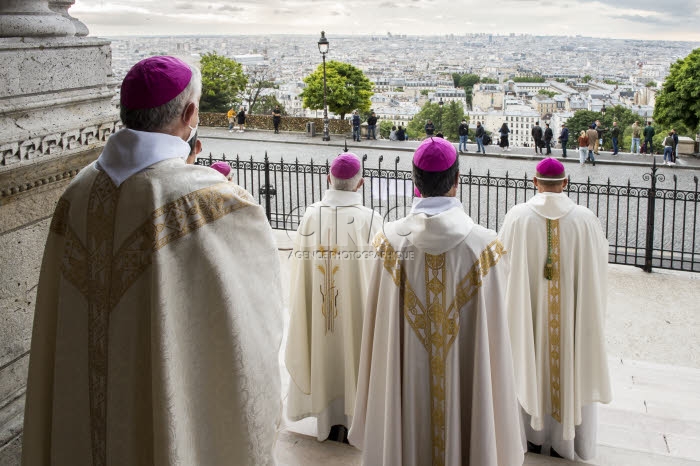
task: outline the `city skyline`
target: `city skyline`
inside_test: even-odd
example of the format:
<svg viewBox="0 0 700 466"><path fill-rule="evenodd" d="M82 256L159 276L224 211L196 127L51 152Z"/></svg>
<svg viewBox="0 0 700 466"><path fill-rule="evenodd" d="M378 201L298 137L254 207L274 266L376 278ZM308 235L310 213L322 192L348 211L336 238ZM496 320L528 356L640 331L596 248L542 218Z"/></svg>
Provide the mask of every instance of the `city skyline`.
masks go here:
<svg viewBox="0 0 700 466"><path fill-rule="evenodd" d="M556 36L585 36L606 38L700 42L700 3L694 0L669 0L663 3L650 0L564 0L558 3L551 0L502 0L497 8L486 9L488 4L472 0L456 1L438 0L389 0L344 2L324 0L268 0L246 1L200 0L165 2L154 0L77 0L70 13L85 23L94 36L149 35L168 35L315 34L324 29L329 35L338 34L378 35L385 34L434 35L474 33L551 35Z"/></svg>

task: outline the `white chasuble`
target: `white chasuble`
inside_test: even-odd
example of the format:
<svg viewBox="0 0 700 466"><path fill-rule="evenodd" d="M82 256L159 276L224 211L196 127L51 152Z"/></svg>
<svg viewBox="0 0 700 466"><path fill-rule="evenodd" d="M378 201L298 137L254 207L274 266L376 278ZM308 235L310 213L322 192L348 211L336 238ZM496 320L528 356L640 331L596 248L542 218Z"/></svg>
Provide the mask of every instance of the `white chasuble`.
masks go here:
<svg viewBox="0 0 700 466"><path fill-rule="evenodd" d="M287 403L287 415L293 421L312 416L317 418L317 438L325 441L333 425L351 426L354 407L365 301L373 257L372 238L381 228L382 219L377 213L363 206L361 194L355 192L328 190L321 201L308 207L298 230L291 258L290 325L285 356L285 363L291 378Z"/></svg>
<svg viewBox="0 0 700 466"><path fill-rule="evenodd" d="M527 436L538 444L551 444L560 455L573 459L574 448L584 460L595 454L595 441L576 438L577 446L571 441L580 434L595 435L595 415L587 405L596 402L608 403L612 399L605 348L604 317L607 300L607 274L608 244L596 215L585 207L578 206L563 193L539 193L526 203L515 206L506 215L500 237L510 257L511 270L506 297L519 400L527 414L528 432L543 431L545 435ZM580 426L587 418L592 420L593 426Z"/></svg>
<svg viewBox="0 0 700 466"><path fill-rule="evenodd" d="M186 165L182 159L174 158L157 163L127 178L119 187L93 163L82 170L59 200L50 228L40 277L31 349L23 442L23 464L84 466L147 465L274 465L272 453L281 407L278 355L282 329L278 256L271 231L263 211L248 193L208 167Z"/></svg>
<svg viewBox="0 0 700 466"><path fill-rule="evenodd" d="M379 257L375 261L364 324L355 416L349 440L363 452L363 465L421 466L432 465L513 466L523 463L524 442L521 435L508 332L503 298L508 267L507 257L494 232L474 224L460 206L452 207L445 201L446 209L434 215L413 212L406 218L387 224L373 241Z"/></svg>

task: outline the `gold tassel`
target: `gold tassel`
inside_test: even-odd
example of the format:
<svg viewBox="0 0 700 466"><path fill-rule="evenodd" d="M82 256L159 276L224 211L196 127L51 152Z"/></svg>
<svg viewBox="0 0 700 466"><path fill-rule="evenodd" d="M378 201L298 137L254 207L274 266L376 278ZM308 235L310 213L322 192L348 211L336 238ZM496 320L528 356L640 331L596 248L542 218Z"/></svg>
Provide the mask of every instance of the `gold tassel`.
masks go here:
<svg viewBox="0 0 700 466"><path fill-rule="evenodd" d="M545 266L544 272L544 276L546 279L551 281L553 278L553 266L550 259L548 257L548 260Z"/></svg>
<svg viewBox="0 0 700 466"><path fill-rule="evenodd" d="M552 250L552 224L551 220L547 219L546 223L547 227L547 259L544 272L544 276L546 279L551 281L553 277Z"/></svg>

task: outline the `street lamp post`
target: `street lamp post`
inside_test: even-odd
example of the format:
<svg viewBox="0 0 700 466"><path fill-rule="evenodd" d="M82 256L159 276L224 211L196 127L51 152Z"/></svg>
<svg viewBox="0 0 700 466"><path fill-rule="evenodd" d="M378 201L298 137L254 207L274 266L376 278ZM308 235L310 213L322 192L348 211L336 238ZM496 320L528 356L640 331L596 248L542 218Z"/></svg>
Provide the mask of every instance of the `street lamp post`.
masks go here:
<svg viewBox="0 0 700 466"><path fill-rule="evenodd" d="M438 103L439 107L439 128L438 132L442 133L442 114L444 102L443 101L441 97Z"/></svg>
<svg viewBox="0 0 700 466"><path fill-rule="evenodd" d="M606 112L606 108L604 104L603 105L601 109L601 115L604 116L605 116Z"/></svg>
<svg viewBox="0 0 700 466"><path fill-rule="evenodd" d="M318 42L319 53L321 53L323 62L323 99L324 97L323 104L324 115L323 124L323 134L322 141L330 141L329 128L329 123L327 109L327 103L326 70L326 55L329 50L329 42L325 36L325 32L321 30L321 37Z"/></svg>

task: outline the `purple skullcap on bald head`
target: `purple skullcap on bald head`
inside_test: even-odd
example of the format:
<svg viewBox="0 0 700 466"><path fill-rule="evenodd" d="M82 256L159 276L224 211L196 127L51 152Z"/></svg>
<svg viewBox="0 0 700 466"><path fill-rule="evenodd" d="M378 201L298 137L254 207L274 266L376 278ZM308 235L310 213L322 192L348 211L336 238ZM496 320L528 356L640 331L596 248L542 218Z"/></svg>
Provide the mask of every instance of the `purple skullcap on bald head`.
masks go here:
<svg viewBox="0 0 700 466"><path fill-rule="evenodd" d="M457 152L453 144L443 138L435 137L431 137L424 140L415 151L413 158L413 164L421 170L429 172L441 172L446 170L453 166L457 158Z"/></svg>
<svg viewBox="0 0 700 466"><path fill-rule="evenodd" d="M559 180L563 180L566 178L564 165L559 160L551 157L543 159L541 162L539 162L536 168L538 179L544 179L556 181Z"/></svg>
<svg viewBox="0 0 700 466"><path fill-rule="evenodd" d="M351 179L361 170L361 163L359 158L357 155L348 152L338 155L332 162L330 166L330 172L332 176L338 179Z"/></svg>
<svg viewBox="0 0 700 466"><path fill-rule="evenodd" d="M227 177L230 173L232 169L231 168L231 167L228 163L219 161L221 162L216 162L211 165L210 167L215 170L219 172L223 175Z"/></svg>
<svg viewBox="0 0 700 466"><path fill-rule="evenodd" d="M192 77L192 71L189 65L179 59L169 56L156 56L142 60L132 67L122 82L120 99L123 106L131 110L138 110L156 108L169 102L179 95L188 85Z"/></svg>

